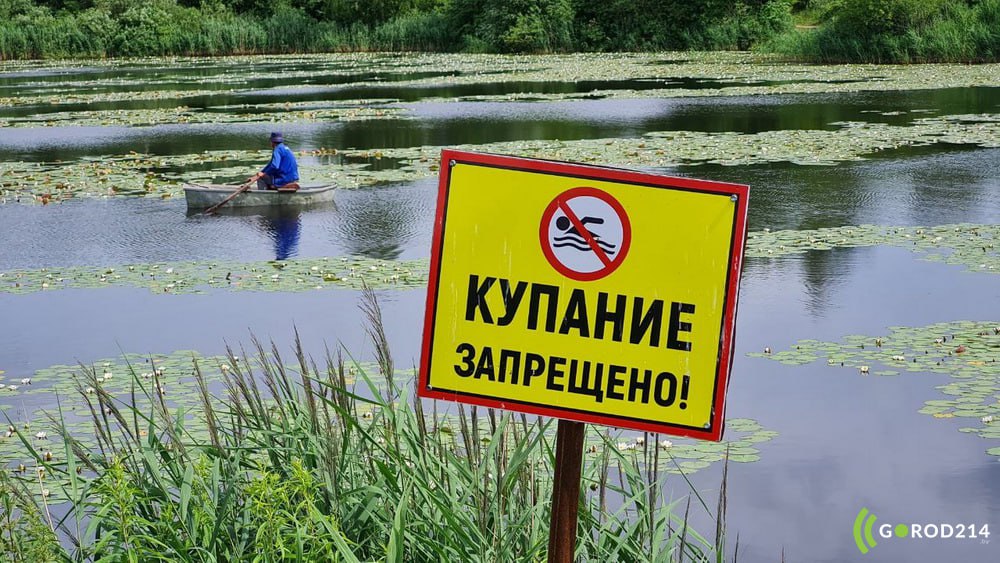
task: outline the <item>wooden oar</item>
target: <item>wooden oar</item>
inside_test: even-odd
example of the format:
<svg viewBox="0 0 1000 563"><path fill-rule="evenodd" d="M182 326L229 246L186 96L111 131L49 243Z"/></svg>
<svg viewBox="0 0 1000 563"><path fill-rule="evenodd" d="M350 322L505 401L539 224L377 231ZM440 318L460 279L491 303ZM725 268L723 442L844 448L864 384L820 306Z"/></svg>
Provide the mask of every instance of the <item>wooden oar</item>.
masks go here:
<svg viewBox="0 0 1000 563"><path fill-rule="evenodd" d="M236 191L217 204L207 209L204 213L206 215L212 214L217 210L233 199L238 195L250 189L253 184L254 183L250 182L240 186Z"/></svg>

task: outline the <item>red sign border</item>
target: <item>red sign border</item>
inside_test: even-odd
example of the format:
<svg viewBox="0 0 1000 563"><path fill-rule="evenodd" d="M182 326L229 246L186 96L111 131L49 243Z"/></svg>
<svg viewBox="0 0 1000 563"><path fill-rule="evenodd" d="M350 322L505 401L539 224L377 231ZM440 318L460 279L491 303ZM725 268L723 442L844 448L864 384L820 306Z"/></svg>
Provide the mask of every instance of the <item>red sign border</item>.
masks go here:
<svg viewBox="0 0 1000 563"><path fill-rule="evenodd" d="M592 281L604 278L613 273L624 262L631 244L631 221L626 211L617 199L602 190L587 186L581 186L564 191L555 197L543 213L539 228L539 237L542 250L546 258L556 271L571 279L578 281ZM622 223L623 238L617 257L602 269L591 272L577 272L564 265L555 255L548 238L549 223L560 203L568 202L573 197L588 196L597 198L607 203L618 216Z"/></svg>
<svg viewBox="0 0 1000 563"><path fill-rule="evenodd" d="M649 174L623 169L520 157L444 149L441 153L439 185L431 254L417 391L417 397L457 402L595 424L716 441L720 441L724 432L726 396L733 357L739 284L745 248L749 189L746 185ZM595 180L731 196L736 204L731 243L731 251L726 283L712 415L708 428L655 422L520 401L514 401L464 392L435 389L429 386L435 317L452 166L458 163Z"/></svg>

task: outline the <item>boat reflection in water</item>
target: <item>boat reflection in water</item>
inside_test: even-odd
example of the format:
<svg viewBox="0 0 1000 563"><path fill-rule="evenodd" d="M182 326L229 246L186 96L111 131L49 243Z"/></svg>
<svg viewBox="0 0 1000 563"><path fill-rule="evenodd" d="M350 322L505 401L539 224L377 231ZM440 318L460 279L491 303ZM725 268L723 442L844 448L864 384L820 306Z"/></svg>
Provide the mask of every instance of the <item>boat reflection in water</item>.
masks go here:
<svg viewBox="0 0 1000 563"><path fill-rule="evenodd" d="M298 250L301 228L301 209L277 209L268 211L259 217L259 223L265 232L273 242L276 260L283 260L295 256Z"/></svg>
<svg viewBox="0 0 1000 563"><path fill-rule="evenodd" d="M216 213L216 220L235 220L266 236L271 242L273 246L274 259L283 260L295 257L298 253L302 228L302 213L316 206L300 207L295 205L285 207L248 207L220 208ZM200 210L188 210L188 217L203 217ZM328 208L330 203L323 206Z"/></svg>

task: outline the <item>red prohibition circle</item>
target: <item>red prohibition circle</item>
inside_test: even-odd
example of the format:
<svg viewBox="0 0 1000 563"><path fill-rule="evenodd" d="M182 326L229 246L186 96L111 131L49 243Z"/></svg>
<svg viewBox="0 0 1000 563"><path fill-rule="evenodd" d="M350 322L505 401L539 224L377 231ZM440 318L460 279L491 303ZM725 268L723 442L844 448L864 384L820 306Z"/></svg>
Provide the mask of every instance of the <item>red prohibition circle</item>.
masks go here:
<svg viewBox="0 0 1000 563"><path fill-rule="evenodd" d="M571 189L561 193L547 206L542 215L539 230L540 244L544 255L553 268L570 279L581 281L593 281L606 277L615 271L625 259L631 243L631 224L623 206L607 192L591 187L584 186ZM582 225L568 204L572 199L585 196L596 198L607 204L618 217L622 228L622 242L614 259L610 259L604 251L597 245L595 240ZM586 241L599 260L603 263L604 267L594 271L582 272L570 268L556 256L549 238L549 228L555 213L560 210L567 216Z"/></svg>

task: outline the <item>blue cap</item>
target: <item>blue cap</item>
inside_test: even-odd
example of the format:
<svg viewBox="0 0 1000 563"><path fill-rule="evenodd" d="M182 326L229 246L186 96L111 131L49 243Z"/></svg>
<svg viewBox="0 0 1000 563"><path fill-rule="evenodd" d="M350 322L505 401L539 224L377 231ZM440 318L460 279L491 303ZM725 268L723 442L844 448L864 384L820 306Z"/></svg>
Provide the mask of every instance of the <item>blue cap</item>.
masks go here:
<svg viewBox="0 0 1000 563"><path fill-rule="evenodd" d="M283 143L284 141L283 136L281 132L272 132L270 135L270 141L274 143Z"/></svg>

